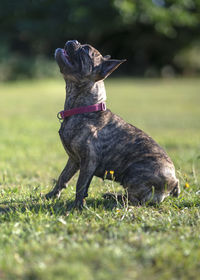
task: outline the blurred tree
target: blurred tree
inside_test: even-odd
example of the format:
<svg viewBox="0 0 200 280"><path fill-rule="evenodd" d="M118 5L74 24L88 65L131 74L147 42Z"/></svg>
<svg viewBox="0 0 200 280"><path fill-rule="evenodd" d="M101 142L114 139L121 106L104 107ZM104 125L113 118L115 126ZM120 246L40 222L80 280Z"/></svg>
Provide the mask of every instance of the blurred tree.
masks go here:
<svg viewBox="0 0 200 280"><path fill-rule="evenodd" d="M120 58L127 58L129 62L120 67L124 72L137 75L153 75L159 72L165 65L170 65L177 71L182 71L181 63L177 64L174 58L177 53L195 41L200 38L200 0L103 0L99 1L83 0L35 0L29 1L25 0L13 1L1 0L0 19L0 34L1 38L0 53L0 58L2 63L11 57L18 57L19 61L23 59L33 58L39 55L53 58L54 49L64 45L65 41L69 39L77 39L84 43L89 43L100 49L105 54L110 53L113 57ZM29 76L35 75L29 71Z"/></svg>

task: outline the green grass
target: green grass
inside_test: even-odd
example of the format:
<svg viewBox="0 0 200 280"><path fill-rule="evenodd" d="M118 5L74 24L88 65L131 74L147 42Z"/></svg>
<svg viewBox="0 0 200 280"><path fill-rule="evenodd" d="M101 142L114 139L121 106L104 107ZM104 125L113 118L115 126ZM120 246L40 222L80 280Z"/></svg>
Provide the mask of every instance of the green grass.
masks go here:
<svg viewBox="0 0 200 280"><path fill-rule="evenodd" d="M52 81L35 81L17 82L0 85L0 275L0 279L68 279L73 280L150 279L198 279L200 272L200 195L199 191L200 173L200 81L196 79L152 80L111 79L106 82L108 101L108 107L128 121L144 130L165 148L175 164L181 187L181 195L179 199L169 198L157 207L134 207L102 199L102 194L112 189L121 190L115 183L94 178L91 185L86 209L81 213L69 210L73 200L77 175L70 183L68 189L64 191L60 199L53 201L46 201L43 197L51 188L66 162L67 158L58 136L59 123L55 114L63 108L64 98L64 84L62 80ZM187 181L190 188L184 187Z"/></svg>

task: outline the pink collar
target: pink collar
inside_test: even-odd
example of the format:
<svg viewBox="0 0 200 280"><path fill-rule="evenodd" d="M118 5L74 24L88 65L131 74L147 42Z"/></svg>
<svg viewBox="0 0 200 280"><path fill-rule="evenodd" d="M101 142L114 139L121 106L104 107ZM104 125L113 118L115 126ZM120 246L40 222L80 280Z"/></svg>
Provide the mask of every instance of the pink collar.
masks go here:
<svg viewBox="0 0 200 280"><path fill-rule="evenodd" d="M106 109L106 104L107 103L103 102L102 103L91 105L83 107L80 107L69 110L64 111L60 111L57 115L58 119L61 120L66 118L67 117L77 114L87 113L92 112L101 111L105 111Z"/></svg>

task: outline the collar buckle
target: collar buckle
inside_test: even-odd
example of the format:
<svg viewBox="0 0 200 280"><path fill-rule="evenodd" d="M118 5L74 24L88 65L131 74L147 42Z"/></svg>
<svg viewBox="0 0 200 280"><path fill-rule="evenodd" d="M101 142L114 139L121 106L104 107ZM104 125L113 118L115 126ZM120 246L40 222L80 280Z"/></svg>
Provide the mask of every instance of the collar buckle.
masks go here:
<svg viewBox="0 0 200 280"><path fill-rule="evenodd" d="M62 115L62 111L61 111L57 113L57 117L60 123L61 121L62 123L63 118Z"/></svg>
<svg viewBox="0 0 200 280"><path fill-rule="evenodd" d="M102 111L106 111L106 104L107 103L103 102L101 104L101 109Z"/></svg>

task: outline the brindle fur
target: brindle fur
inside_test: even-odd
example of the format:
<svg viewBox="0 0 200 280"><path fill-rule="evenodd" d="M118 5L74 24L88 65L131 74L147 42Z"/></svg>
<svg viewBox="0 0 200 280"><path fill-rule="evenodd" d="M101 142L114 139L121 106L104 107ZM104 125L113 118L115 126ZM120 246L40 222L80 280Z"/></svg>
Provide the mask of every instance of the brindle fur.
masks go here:
<svg viewBox="0 0 200 280"><path fill-rule="evenodd" d="M103 111L74 115L67 118L62 122L59 132L63 145L69 157L68 161L58 180L56 185L52 191L46 195L47 198L58 197L62 190L77 171L80 170L79 176L76 187L76 193L75 206L82 207L84 198L88 196L88 188L94 175L103 179L106 171L113 170L115 179L118 182L127 190L129 201L135 205L142 204L151 200L152 203L160 203L168 195L178 196L180 191L173 163L166 153L154 140L141 130L126 122L124 120L107 109ZM109 56L103 57L96 49L89 45L82 45L78 42L74 40L67 42L64 49L57 49L55 52L55 58L66 82L66 98L64 110L95 104L106 100L106 93L103 80L125 60L112 60Z"/></svg>

